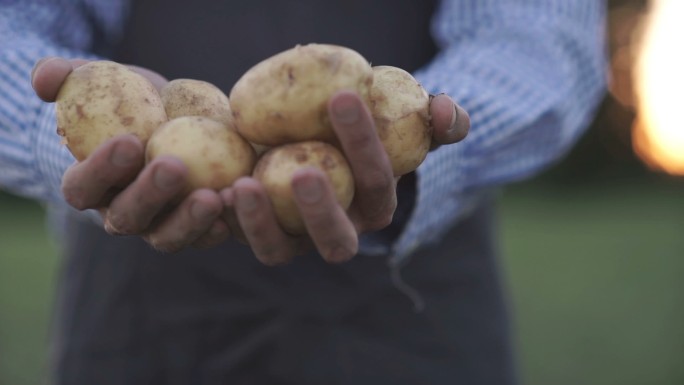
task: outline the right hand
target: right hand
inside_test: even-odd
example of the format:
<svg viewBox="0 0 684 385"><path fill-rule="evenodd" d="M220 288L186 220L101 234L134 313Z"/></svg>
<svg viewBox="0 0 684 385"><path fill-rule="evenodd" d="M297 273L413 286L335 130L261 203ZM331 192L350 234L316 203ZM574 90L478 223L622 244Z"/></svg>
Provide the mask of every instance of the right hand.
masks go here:
<svg viewBox="0 0 684 385"><path fill-rule="evenodd" d="M145 166L144 145L134 135L120 135L104 143L83 161L75 163L67 169L62 180L62 191L68 204L79 210L96 209L102 215L107 233L119 235L140 235L157 250L170 252L179 250L188 246L209 247L219 244L230 236L230 230L223 218L223 203L219 193L208 189L201 189L194 191L177 205L173 205L184 188L188 171L186 167L180 160L170 157L160 157ZM80 59L72 60L49 56L36 63L32 73L32 85L37 95L46 102L55 102L61 85L73 69L88 62ZM168 81L155 72L139 67L129 66L135 71L146 77L159 89Z"/></svg>
<svg viewBox="0 0 684 385"><path fill-rule="evenodd" d="M355 194L351 206L346 211L339 205L329 181L323 172L314 168L300 170L293 176L292 185L299 211L308 231L308 236L295 237L286 233L279 225L263 184L251 177L239 178L231 188L221 192L226 207L233 208L238 221L228 219L234 234L248 243L259 260L268 265L283 264L314 247L327 262L336 263L347 261L358 252L358 234L382 229L391 222L397 205L396 186L398 178L394 177L389 159L379 138L371 112L358 94L346 91L341 91L332 96L328 104L328 116L354 176ZM467 135L470 124L469 115L447 95L438 95L431 99L430 107L431 123L433 130L433 147L452 144L460 141Z"/></svg>

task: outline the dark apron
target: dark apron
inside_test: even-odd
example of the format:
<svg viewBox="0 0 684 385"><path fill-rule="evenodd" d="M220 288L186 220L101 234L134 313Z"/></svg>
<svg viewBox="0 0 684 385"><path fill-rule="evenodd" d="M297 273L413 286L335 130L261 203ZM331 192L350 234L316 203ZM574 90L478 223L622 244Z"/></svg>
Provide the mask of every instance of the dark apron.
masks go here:
<svg viewBox="0 0 684 385"><path fill-rule="evenodd" d="M385 257L358 256L344 265L328 265L316 254L299 257L290 265L275 268L262 266L246 247L232 241L210 250L188 250L175 254L158 254L137 237L112 237L93 224L77 218L69 219L65 266L61 278L54 343L54 382L59 385L330 384L482 384L503 385L515 383L506 311L495 260L493 220L489 205L484 205L452 229L441 244L417 252L402 270L403 278L425 300L425 309L417 314L410 299L393 284ZM156 69L169 78L187 77L211 81L227 92L241 73L264 58L299 43L316 42L341 44L355 48L375 64L392 64L412 71L428 61L435 52L427 30L434 3L423 0L268 1L140 0L135 4L125 41L115 59Z"/></svg>

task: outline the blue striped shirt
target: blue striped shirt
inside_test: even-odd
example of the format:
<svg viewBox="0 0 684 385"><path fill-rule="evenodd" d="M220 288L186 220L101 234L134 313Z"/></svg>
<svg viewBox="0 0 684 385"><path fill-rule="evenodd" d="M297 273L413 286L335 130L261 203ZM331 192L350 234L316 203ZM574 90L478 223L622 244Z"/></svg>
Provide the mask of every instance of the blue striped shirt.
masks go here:
<svg viewBox="0 0 684 385"><path fill-rule="evenodd" d="M565 154L587 126L603 94L606 81L604 34L605 3L597 0L442 0L434 19L432 31L440 51L434 61L414 74L429 92L449 94L470 112L472 126L469 136L462 143L442 147L431 153L417 171L417 198L411 217L393 247L394 262L399 262L419 246L438 240L451 225L475 206L482 193L502 184L532 176ZM113 44L120 36L128 8L128 2L107 0L0 0L0 155L0 187L16 194L64 206L60 185L63 172L74 161L55 132L54 105L40 101L31 89L30 72L35 62L43 56L95 57L94 36L105 37Z"/></svg>

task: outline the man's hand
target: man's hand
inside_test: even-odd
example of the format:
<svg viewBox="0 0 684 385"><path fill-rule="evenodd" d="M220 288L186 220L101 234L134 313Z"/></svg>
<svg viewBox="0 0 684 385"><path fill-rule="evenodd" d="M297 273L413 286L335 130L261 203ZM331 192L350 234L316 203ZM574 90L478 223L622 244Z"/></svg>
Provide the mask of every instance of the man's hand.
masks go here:
<svg viewBox="0 0 684 385"><path fill-rule="evenodd" d="M230 234L228 226L220 217L224 208L219 193L206 189L196 190L178 203L179 196L183 189L188 171L184 164L177 159L169 157L161 157L145 166L143 144L133 135L120 135L103 144L86 159L71 166L63 176L62 188L66 201L78 210L95 209L100 211L105 223L105 229L111 234L140 235L156 248L165 251L175 251L188 246L207 247L213 246L225 240ZM37 95L46 102L54 102L62 84L72 70L87 62L83 60L67 60L60 58L45 58L37 63L32 74L32 84ZM149 70L133 66L129 67L147 78L159 89L167 82L163 77Z"/></svg>
<svg viewBox="0 0 684 385"><path fill-rule="evenodd" d="M79 210L96 209L102 214L106 230L113 234L140 235L157 249L165 251L177 251L188 246L209 247L217 245L232 235L248 243L259 260L268 265L288 263L293 257L313 247L329 262L341 262L350 259L358 251L358 233L382 229L390 223L396 206L396 183L389 160L377 135L370 112L357 95L349 92L340 92L331 99L328 106L331 121L353 172L356 186L355 197L349 210L345 212L336 201L331 186L322 172L314 168L299 171L292 180L297 203L309 233L309 237L294 237L285 233L278 224L263 186L253 178L243 177L231 187L218 192L206 189L197 190L177 203L189 171L180 160L170 157L161 157L145 166L143 144L132 135L118 136L105 143L86 159L71 166L64 175L62 189L68 203ZM466 136L469 126L469 116L446 95L438 95L431 99L430 109L433 129L433 146L458 142ZM37 63L32 74L32 83L37 95L46 102L54 102L64 80L71 71L87 61L47 58ZM130 67L147 78L159 89L167 82L162 76L143 68Z"/></svg>
<svg viewBox="0 0 684 385"><path fill-rule="evenodd" d="M396 183L389 160L379 139L369 110L355 93L341 92L332 97L328 106L329 117L354 175L356 189L354 199L347 213L336 202L331 186L322 172L314 168L302 170L295 174L292 183L296 201L309 233L307 237L296 237L286 234L278 224L263 185L252 178L241 178L230 188L220 193L227 209L226 221L231 224L234 234L239 234L251 247L259 260L269 265L286 263L313 246L327 262L336 263L348 260L356 254L358 249L358 233L379 230L391 222L396 205ZM431 99L430 109L433 129L433 146L458 142L466 136L470 124L468 114L458 106L446 95L438 95Z"/></svg>

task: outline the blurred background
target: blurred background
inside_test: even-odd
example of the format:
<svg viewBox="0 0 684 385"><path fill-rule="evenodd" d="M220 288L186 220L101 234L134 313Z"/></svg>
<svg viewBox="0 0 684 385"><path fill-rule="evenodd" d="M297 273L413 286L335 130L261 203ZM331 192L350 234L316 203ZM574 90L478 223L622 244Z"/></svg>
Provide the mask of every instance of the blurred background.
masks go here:
<svg viewBox="0 0 684 385"><path fill-rule="evenodd" d="M684 85L684 54L680 40L684 35L684 2L680 0L611 0L608 34L613 83L590 129L569 156L535 179L505 187L500 196L502 250L504 256L502 267L506 276L515 318L515 329L524 385L607 385L684 385L684 202L684 123L681 90ZM49 326L55 279L59 264L57 244L46 229L44 209L37 204L0 192L0 385L34 385L40 383L46 368Z"/></svg>

